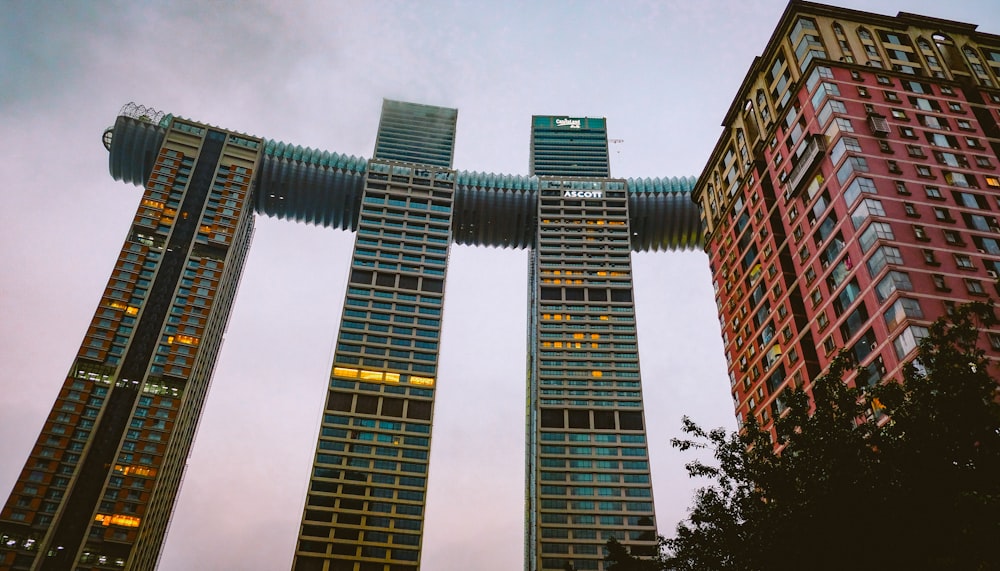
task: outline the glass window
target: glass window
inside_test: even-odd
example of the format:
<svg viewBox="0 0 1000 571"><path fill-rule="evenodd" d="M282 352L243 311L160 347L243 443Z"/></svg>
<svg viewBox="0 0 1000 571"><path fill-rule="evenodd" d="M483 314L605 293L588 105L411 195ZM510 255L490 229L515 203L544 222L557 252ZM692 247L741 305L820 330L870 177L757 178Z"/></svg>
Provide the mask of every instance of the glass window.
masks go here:
<svg viewBox="0 0 1000 571"><path fill-rule="evenodd" d="M886 216L881 201L874 199L864 199L850 216L855 229L859 229L870 216Z"/></svg>
<svg viewBox="0 0 1000 571"><path fill-rule="evenodd" d="M875 250L873 254L866 263L870 276L874 277L888 264L895 264L900 265L904 263L899 249L891 246L882 246Z"/></svg>
<svg viewBox="0 0 1000 571"><path fill-rule="evenodd" d="M893 330L907 318L920 319L924 316L918 300L904 297L900 297L890 306L885 311L883 316L889 332Z"/></svg>
<svg viewBox="0 0 1000 571"><path fill-rule="evenodd" d="M865 252L874 244L876 240L894 240L895 238L891 227L888 223L880 222L872 222L860 236L859 241L862 251Z"/></svg>
<svg viewBox="0 0 1000 571"><path fill-rule="evenodd" d="M915 325L911 325L904 329L900 335L893 341L894 347L898 358L902 359L916 348L920 341L927 336L928 332L927 328Z"/></svg>

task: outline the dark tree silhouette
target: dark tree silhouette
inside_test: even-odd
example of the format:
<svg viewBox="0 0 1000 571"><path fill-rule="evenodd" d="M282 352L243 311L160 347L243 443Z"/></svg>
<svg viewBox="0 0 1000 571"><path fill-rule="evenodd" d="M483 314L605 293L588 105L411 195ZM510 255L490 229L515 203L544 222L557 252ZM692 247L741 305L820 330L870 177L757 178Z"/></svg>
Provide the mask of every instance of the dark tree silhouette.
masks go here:
<svg viewBox="0 0 1000 571"><path fill-rule="evenodd" d="M976 570L1000 569L1000 408L997 383L988 370L996 366L979 347L982 329L997 324L991 304L975 303L960 307L952 318L935 322L920 345L917 360L904 368L902 383L890 382L869 388L854 388L842 380L853 364L845 353L835 359L827 373L813 382L810 396L800 390L788 389L784 397L789 410L776 420L777 445L751 420L738 435L719 429L707 432L685 417L683 427L685 438L671 441L679 450L710 449L715 462L694 461L687 466L690 476L707 478L711 484L698 491L688 519L678 525L676 536L663 541L664 551L652 569L699 570L869 569ZM636 560L608 542L608 560L629 570Z"/></svg>

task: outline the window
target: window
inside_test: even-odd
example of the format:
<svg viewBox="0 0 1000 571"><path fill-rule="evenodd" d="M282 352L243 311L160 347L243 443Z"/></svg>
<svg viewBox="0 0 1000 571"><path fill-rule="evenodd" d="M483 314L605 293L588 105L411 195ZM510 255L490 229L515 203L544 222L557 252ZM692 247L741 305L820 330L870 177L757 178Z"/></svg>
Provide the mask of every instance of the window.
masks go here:
<svg viewBox="0 0 1000 571"><path fill-rule="evenodd" d="M935 219L944 222L953 222L956 221L952 218L948 209L940 207L935 207L933 208Z"/></svg>
<svg viewBox="0 0 1000 571"><path fill-rule="evenodd" d="M931 199L938 200L944 200L944 198L940 191L939 187L930 186L926 186L925 189L926 196Z"/></svg>
<svg viewBox="0 0 1000 571"><path fill-rule="evenodd" d="M836 349L836 345L835 341L831 335L826 338L823 342L823 347L826 355L831 354Z"/></svg>
<svg viewBox="0 0 1000 571"><path fill-rule="evenodd" d="M975 265L974 265L970 256L963 254L954 254L956 265L959 269L970 270L975 269Z"/></svg>
<svg viewBox="0 0 1000 571"><path fill-rule="evenodd" d="M810 297L811 302L813 307L819 304L822 300L822 293L818 287L811 292Z"/></svg>
<svg viewBox="0 0 1000 571"><path fill-rule="evenodd" d="M867 260L866 265L870 276L874 278L887 264L903 265L903 261L900 250L892 246L883 245L876 249L870 258Z"/></svg>
<svg viewBox="0 0 1000 571"><path fill-rule="evenodd" d="M919 165L915 165L915 169L918 176L924 178L934 178L930 167L923 165L917 164Z"/></svg>
<svg viewBox="0 0 1000 571"><path fill-rule="evenodd" d="M877 194L874 180L866 177L858 176L851 183L843 192L845 202L848 208L851 208L858 197L862 193Z"/></svg>
<svg viewBox="0 0 1000 571"><path fill-rule="evenodd" d="M944 276L940 274L932 274L932 280L936 289L939 291L951 291L947 284Z"/></svg>
<svg viewBox="0 0 1000 571"><path fill-rule="evenodd" d="M961 237L959 233L954 231L948 230L943 230L943 235L947 243L951 245L957 245L962 246L965 244Z"/></svg>
<svg viewBox="0 0 1000 571"><path fill-rule="evenodd" d="M916 145L906 145L907 152L910 157L918 158L922 158L926 157L921 147Z"/></svg>
<svg viewBox="0 0 1000 571"><path fill-rule="evenodd" d="M930 249L923 249L921 250L924 261L927 265L936 266L940 265L936 258L935 251Z"/></svg>
<svg viewBox="0 0 1000 571"><path fill-rule="evenodd" d="M913 225L912 227L915 238L920 241L929 241L930 239L926 232L925 227L918 225Z"/></svg>
<svg viewBox="0 0 1000 571"><path fill-rule="evenodd" d="M913 287L908 274L904 272L894 270L887 273L885 277L877 283L875 290L877 299L880 303L884 302L893 292L900 291L912 291Z"/></svg>
<svg viewBox="0 0 1000 571"><path fill-rule="evenodd" d="M858 156L849 156L844 162L837 172L837 178L839 183L842 184L855 172L868 172L869 170L868 164L865 158Z"/></svg>
<svg viewBox="0 0 1000 571"><path fill-rule="evenodd" d="M920 341L928 335L928 331L925 327L914 325L910 325L902 331L902 332L893 342L897 357L902 359L916 348Z"/></svg>
<svg viewBox="0 0 1000 571"><path fill-rule="evenodd" d="M982 156L975 156L975 162L978 167L987 168L993 168L992 164L988 157Z"/></svg>
<svg viewBox="0 0 1000 571"><path fill-rule="evenodd" d="M905 111L901 109L895 108L891 108L890 111L892 117L899 120L910 121Z"/></svg>
<svg viewBox="0 0 1000 571"><path fill-rule="evenodd" d="M958 129L963 130L970 131L974 130L970 121L963 119L956 120Z"/></svg>
<svg viewBox="0 0 1000 571"><path fill-rule="evenodd" d="M968 228L986 232L994 230L997 226L996 219L992 217L988 217L978 214L962 213L962 217L965 223Z"/></svg>
<svg viewBox="0 0 1000 571"><path fill-rule="evenodd" d="M911 139L916 139L917 137L915 133L914 129L905 126L901 126L898 128L901 137Z"/></svg>
<svg viewBox="0 0 1000 571"><path fill-rule="evenodd" d="M972 295L981 296L986 295L982 284L979 280L971 279L965 279L964 281L968 293Z"/></svg>
<svg viewBox="0 0 1000 571"><path fill-rule="evenodd" d="M863 252L867 252L870 247L878 240L894 240L895 238L891 227L888 223L880 222L872 222L859 237L860 246Z"/></svg>
<svg viewBox="0 0 1000 571"><path fill-rule="evenodd" d="M920 216L915 207L913 203L904 202L904 209L906 216L910 217L919 218Z"/></svg>
<svg viewBox="0 0 1000 571"><path fill-rule="evenodd" d="M856 230L859 229L870 216L885 216L885 212L882 205L881 201L873 199L864 199L858 206L851 215L852 222Z"/></svg>
<svg viewBox="0 0 1000 571"><path fill-rule="evenodd" d="M893 160L888 160L886 161L888 172L895 174L900 174L903 172L899 166L897 161Z"/></svg>
<svg viewBox="0 0 1000 571"><path fill-rule="evenodd" d="M901 195L909 195L911 194L907 187L905 182L901 181L895 181L895 185L897 193Z"/></svg>

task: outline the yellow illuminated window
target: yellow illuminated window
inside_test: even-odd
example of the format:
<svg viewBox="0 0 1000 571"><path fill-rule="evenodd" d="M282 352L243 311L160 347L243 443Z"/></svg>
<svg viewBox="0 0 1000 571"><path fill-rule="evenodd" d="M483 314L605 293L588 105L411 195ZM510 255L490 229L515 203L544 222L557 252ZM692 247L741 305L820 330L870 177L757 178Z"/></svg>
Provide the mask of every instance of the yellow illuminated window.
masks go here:
<svg viewBox="0 0 1000 571"><path fill-rule="evenodd" d="M200 339L192 336L179 334L174 338L168 338L172 343L175 338L178 343L189 345L193 345L196 346L200 343Z"/></svg>
<svg viewBox="0 0 1000 571"><path fill-rule="evenodd" d="M599 339L600 337L600 335L596 333L592 333L591 336L592 339Z"/></svg>
<svg viewBox="0 0 1000 571"><path fill-rule="evenodd" d="M603 376L603 372L599 370L594 370L590 372L593 377L601 377Z"/></svg>
<svg viewBox="0 0 1000 571"><path fill-rule="evenodd" d="M334 367L333 374L336 376L348 378L356 378L359 374L359 370L354 368Z"/></svg>
<svg viewBox="0 0 1000 571"><path fill-rule="evenodd" d="M115 465L115 471L125 475L132 475L146 477L155 477L158 471L154 468L143 466L121 465Z"/></svg>
<svg viewBox="0 0 1000 571"><path fill-rule="evenodd" d="M573 336L574 339L582 339L584 338L584 334L582 333L577 333L573 334Z"/></svg>
<svg viewBox="0 0 1000 571"><path fill-rule="evenodd" d="M394 373L386 372L385 375L385 381L398 383L400 379L400 375L398 373Z"/></svg>
<svg viewBox="0 0 1000 571"><path fill-rule="evenodd" d="M606 321L609 320L609 316L605 315L602 315L598 317L600 318L598 319Z"/></svg>
<svg viewBox="0 0 1000 571"><path fill-rule="evenodd" d="M138 312L138 308L133 306L130 306L126 307L125 312L129 315L136 315Z"/></svg>
<svg viewBox="0 0 1000 571"><path fill-rule="evenodd" d="M110 306L115 309L118 309L123 310L128 306L120 302L116 302L114 301L110 303Z"/></svg>
<svg viewBox="0 0 1000 571"><path fill-rule="evenodd" d="M127 527L137 527L141 524L141 519L137 517L121 514L115 514L111 515L103 514L97 514L95 517L95 522L100 522L103 526L116 525Z"/></svg>
<svg viewBox="0 0 1000 571"><path fill-rule="evenodd" d="M164 203L159 201L155 201L150 199L143 199L142 203L143 205L155 208L164 208Z"/></svg>
<svg viewBox="0 0 1000 571"><path fill-rule="evenodd" d="M432 386L434 383L434 379L425 377L414 376L410 376L409 379L410 384L420 385L427 386Z"/></svg>
<svg viewBox="0 0 1000 571"><path fill-rule="evenodd" d="M372 380L381 381L383 378L383 372L364 370L360 370L360 378L364 380Z"/></svg>

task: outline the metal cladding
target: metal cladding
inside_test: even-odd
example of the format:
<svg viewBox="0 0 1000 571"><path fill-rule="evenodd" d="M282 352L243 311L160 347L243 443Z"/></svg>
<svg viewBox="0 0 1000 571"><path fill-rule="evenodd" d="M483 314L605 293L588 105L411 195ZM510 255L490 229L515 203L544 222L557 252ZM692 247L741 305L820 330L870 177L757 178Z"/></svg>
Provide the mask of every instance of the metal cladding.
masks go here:
<svg viewBox="0 0 1000 571"><path fill-rule="evenodd" d="M356 230L367 163L364 158L313 149L265 139L264 155L255 185L254 207L256 212L278 218L347 230ZM457 171L454 201L453 238L457 244L526 249L534 244L539 180L533 176ZM632 247L634 251L685 250L702 247L699 212L690 195L697 180L693 177L625 179L629 193L630 226L633 230ZM163 141L171 115L158 121L148 116L122 113L105 136L109 152L110 174L114 179L142 186L151 172L154 158Z"/></svg>

